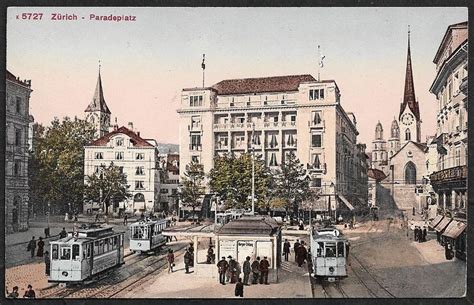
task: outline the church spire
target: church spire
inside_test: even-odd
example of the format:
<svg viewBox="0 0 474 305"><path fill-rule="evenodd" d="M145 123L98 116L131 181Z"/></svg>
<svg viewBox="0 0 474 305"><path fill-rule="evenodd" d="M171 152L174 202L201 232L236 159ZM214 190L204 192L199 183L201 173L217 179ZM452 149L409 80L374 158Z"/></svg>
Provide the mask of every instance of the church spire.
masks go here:
<svg viewBox="0 0 474 305"><path fill-rule="evenodd" d="M85 112L92 112L96 111L103 112L108 114L112 114L111 113L105 101L102 84L100 70L100 62L99 65L99 70L97 82L94 94L91 102L86 109Z"/></svg>
<svg viewBox="0 0 474 305"><path fill-rule="evenodd" d="M406 67L405 84L403 101L400 108L400 117L407 106L408 106L415 116L417 120L420 120L419 110L418 103L416 100L414 85L413 77L413 73L411 60L410 39L410 26L408 26L408 41L407 62Z"/></svg>

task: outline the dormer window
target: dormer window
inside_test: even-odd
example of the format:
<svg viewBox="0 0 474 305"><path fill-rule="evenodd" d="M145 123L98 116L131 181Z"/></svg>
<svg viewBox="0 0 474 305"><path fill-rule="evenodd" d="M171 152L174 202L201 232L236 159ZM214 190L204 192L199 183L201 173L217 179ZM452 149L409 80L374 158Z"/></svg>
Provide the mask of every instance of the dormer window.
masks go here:
<svg viewBox="0 0 474 305"><path fill-rule="evenodd" d="M203 102L203 97L202 95L198 95L196 96L189 96L190 103L190 107L198 107L202 106Z"/></svg>
<svg viewBox="0 0 474 305"><path fill-rule="evenodd" d="M115 155L115 159L118 160L123 160L124 158L124 153L122 152L116 152Z"/></svg>
<svg viewBox="0 0 474 305"><path fill-rule="evenodd" d="M94 156L95 159L103 159L103 152L96 152Z"/></svg>
<svg viewBox="0 0 474 305"><path fill-rule="evenodd" d="M324 99L324 89L310 89L309 92L309 100L315 100Z"/></svg>
<svg viewBox="0 0 474 305"><path fill-rule="evenodd" d="M144 153L137 153L136 156L136 160L144 160Z"/></svg>
<svg viewBox="0 0 474 305"><path fill-rule="evenodd" d="M123 138L117 138L115 141L116 146L123 146L124 144Z"/></svg>

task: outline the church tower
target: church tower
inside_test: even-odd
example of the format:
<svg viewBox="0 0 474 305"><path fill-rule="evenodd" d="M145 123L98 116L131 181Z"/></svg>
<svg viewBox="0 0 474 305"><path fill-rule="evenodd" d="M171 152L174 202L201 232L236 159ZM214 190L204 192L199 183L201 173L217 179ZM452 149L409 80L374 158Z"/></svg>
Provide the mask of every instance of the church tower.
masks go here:
<svg viewBox="0 0 474 305"><path fill-rule="evenodd" d="M99 67L99 73L95 90L93 97L91 102L85 110L85 117L86 121L90 122L95 126L96 130L95 138L101 137L109 132L110 122L111 113L105 101L102 84L100 70L100 65Z"/></svg>
<svg viewBox="0 0 474 305"><path fill-rule="evenodd" d="M389 159L400 150L400 129L397 121L394 117L394 120L392 121L390 138L388 140L388 157Z"/></svg>
<svg viewBox="0 0 474 305"><path fill-rule="evenodd" d="M372 149L371 168L379 169L386 172L388 165L387 159L386 142L383 137L383 129L382 125L379 120L376 126L375 133L375 138L372 142Z"/></svg>
<svg viewBox="0 0 474 305"><path fill-rule="evenodd" d="M413 78L413 73L411 60L410 41L410 30L408 30L408 46L404 93L403 101L400 107L399 122L401 134L401 145L404 145L407 141L421 142L421 122L418 102L416 99Z"/></svg>

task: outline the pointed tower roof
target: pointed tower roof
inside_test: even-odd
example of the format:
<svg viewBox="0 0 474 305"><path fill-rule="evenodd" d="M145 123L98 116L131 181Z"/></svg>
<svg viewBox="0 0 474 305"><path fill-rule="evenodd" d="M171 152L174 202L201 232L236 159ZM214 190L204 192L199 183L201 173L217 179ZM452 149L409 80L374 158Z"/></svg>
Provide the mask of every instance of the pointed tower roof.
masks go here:
<svg viewBox="0 0 474 305"><path fill-rule="evenodd" d="M399 119L407 106L408 106L415 116L417 120L420 120L419 108L418 103L416 100L414 85L411 59L410 42L410 28L408 31L408 43L407 60L405 80L405 84L403 101L400 108L400 112Z"/></svg>
<svg viewBox="0 0 474 305"><path fill-rule="evenodd" d="M92 112L97 111L104 112L110 114L112 114L111 113L105 101L102 84L100 71L100 67L99 69L99 73L95 90L94 95L91 102L86 109L85 112Z"/></svg>

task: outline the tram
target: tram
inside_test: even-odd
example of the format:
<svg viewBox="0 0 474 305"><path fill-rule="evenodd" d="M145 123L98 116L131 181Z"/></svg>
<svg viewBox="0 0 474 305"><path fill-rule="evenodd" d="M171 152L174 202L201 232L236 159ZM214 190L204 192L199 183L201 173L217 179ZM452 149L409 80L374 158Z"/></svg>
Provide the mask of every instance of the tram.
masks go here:
<svg viewBox="0 0 474 305"><path fill-rule="evenodd" d="M310 244L311 250L311 256L313 267L314 276L318 279L325 280L332 282L347 277L347 255L349 246L348 241L338 229L329 227L331 228L312 228Z"/></svg>
<svg viewBox="0 0 474 305"><path fill-rule="evenodd" d="M81 283L92 278L96 275L104 271L120 265L124 263L124 232L115 232L111 226L102 227L98 225L92 224L88 226L83 224L76 232L71 232L64 238L50 242L50 256L51 268L48 282L69 283Z"/></svg>
<svg viewBox="0 0 474 305"><path fill-rule="evenodd" d="M131 251L145 253L156 249L166 243L166 237L162 233L163 229L167 228L169 225L169 221L165 219L145 219L145 220L137 222L130 224L129 228L130 244L129 248Z"/></svg>

